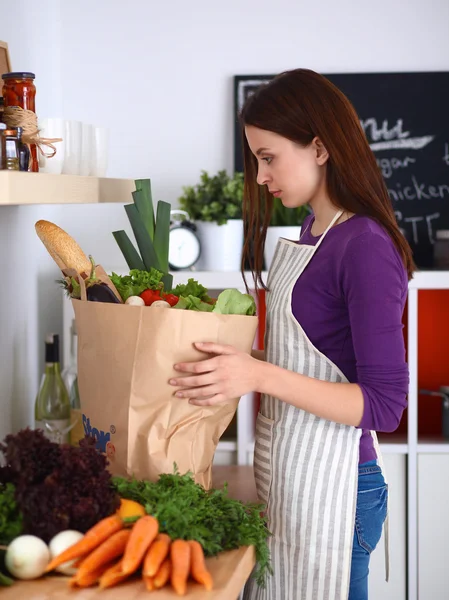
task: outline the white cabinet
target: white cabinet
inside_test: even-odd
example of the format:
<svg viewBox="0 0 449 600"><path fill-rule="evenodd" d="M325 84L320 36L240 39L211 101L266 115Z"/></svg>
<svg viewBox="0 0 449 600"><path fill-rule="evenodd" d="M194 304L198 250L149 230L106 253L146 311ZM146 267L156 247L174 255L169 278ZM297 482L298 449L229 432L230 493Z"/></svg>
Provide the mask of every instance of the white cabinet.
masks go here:
<svg viewBox="0 0 449 600"><path fill-rule="evenodd" d="M429 573L448 553L441 543L440 547L442 554L439 558L437 549L440 527L442 532L448 521L443 512L444 503L442 493L447 483L448 470L440 472L440 478L433 476L437 473L439 464L448 465L449 453L449 441L443 439L439 436L434 439L420 439L418 435L418 392L420 385L418 379L418 310L420 290L449 290L449 271L428 271L416 273L409 285L408 302L408 361L410 372L410 381L408 401L408 420L407 499L407 547L408 593L407 600L436 600L449 597L449 593L438 596L435 579ZM426 518L437 521L437 514L440 509L442 518L439 523L425 530ZM446 321L436 324L440 331L447 331L449 325ZM449 567L445 565L446 573L449 573ZM449 492L445 491L446 499Z"/></svg>
<svg viewBox="0 0 449 600"><path fill-rule="evenodd" d="M418 562L418 580L419 600L446 600L449 596L449 554L448 550L449 536L449 454L429 454L418 455L418 537L419 541Z"/></svg>
<svg viewBox="0 0 449 600"><path fill-rule="evenodd" d="M406 568L407 560L406 535L407 521L406 517L407 495L406 477L407 473L407 463L405 454L385 453L384 451L383 456L387 480L389 485L389 517L390 551L390 572L389 581L385 582L385 557L384 534L372 555L370 563L369 586L369 598L385 600L407 600L407 572Z"/></svg>

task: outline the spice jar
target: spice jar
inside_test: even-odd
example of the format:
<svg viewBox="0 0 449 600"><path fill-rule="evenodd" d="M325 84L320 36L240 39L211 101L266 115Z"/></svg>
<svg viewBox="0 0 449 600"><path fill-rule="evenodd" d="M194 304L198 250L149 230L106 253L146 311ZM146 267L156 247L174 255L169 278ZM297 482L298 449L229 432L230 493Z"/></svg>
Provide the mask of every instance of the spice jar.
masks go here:
<svg viewBox="0 0 449 600"><path fill-rule="evenodd" d="M449 230L437 230L435 235L436 239L434 243L433 248L434 267L438 269L442 269L449 270Z"/></svg>
<svg viewBox="0 0 449 600"><path fill-rule="evenodd" d="M27 144L24 143L22 139L23 131L22 127L15 128L18 142L19 166L19 171L28 171L29 167L30 157L30 150Z"/></svg>
<svg viewBox="0 0 449 600"><path fill-rule="evenodd" d="M18 107L35 113L35 104L36 88L34 84L35 74L27 72L15 72L11 73L5 73L2 75L3 83L2 93L4 101L4 105L5 109L9 107ZM39 172L39 165L37 155L37 148L35 144L31 144L30 147L31 158L30 163L30 170L34 172Z"/></svg>
<svg viewBox="0 0 449 600"><path fill-rule="evenodd" d="M16 130L12 129L4 129L2 132L2 137L4 138L5 142L6 169L19 171L19 154L18 141L17 137Z"/></svg>

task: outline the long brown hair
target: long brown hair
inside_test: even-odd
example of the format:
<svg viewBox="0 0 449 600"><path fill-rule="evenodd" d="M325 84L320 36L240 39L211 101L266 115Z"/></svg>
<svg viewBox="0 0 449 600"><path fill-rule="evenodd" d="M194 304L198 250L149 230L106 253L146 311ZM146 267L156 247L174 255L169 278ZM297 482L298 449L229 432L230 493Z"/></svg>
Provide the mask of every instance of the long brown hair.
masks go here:
<svg viewBox="0 0 449 600"><path fill-rule="evenodd" d="M273 198L266 188L257 184L257 161L250 149L244 131L245 124L276 133L304 147L308 146L316 136L320 139L329 153L326 172L326 186L331 202L337 207L353 213L370 216L382 226L391 237L403 261L410 280L415 268L410 247L398 226L386 185L353 106L343 93L325 77L311 70L297 69L281 73L268 83L261 86L246 100L240 115L242 134L245 176L243 209L244 227L246 234L242 260L242 273L246 263L252 272L256 287L266 287L261 277L265 239L273 207Z"/></svg>

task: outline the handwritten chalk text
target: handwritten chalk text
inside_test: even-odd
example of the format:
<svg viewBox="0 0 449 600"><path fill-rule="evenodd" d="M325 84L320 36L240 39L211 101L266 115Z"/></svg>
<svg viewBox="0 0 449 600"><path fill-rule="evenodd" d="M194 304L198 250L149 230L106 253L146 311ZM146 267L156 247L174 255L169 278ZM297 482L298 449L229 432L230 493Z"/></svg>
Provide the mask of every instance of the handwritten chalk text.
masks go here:
<svg viewBox="0 0 449 600"><path fill-rule="evenodd" d="M419 183L414 175L411 178L411 185L403 185L399 183L396 184L396 189L389 188L388 191L392 200L396 201L419 200L444 199L449 197L449 184L432 185L428 185L424 183Z"/></svg>
<svg viewBox="0 0 449 600"><path fill-rule="evenodd" d="M394 158L383 158L377 159L377 163L381 170L382 174L385 178L390 178L393 174L395 170L402 168L407 168L411 164L416 162L416 159L407 156L403 159L392 157Z"/></svg>

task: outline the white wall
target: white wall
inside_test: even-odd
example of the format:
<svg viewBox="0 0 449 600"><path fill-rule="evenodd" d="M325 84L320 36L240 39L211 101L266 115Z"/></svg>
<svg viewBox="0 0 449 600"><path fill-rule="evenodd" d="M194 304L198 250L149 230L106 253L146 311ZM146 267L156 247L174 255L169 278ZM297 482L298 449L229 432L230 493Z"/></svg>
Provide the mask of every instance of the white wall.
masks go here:
<svg viewBox="0 0 449 600"><path fill-rule="evenodd" d="M266 74L301 66L325 72L448 70L449 66L449 2L412 0L379 0L375 5L352 1L234 0L218 3L207 0L158 2L150 0L98 0L94 1L30 0L0 1L0 39L9 43L13 69L36 71L37 109L39 116L63 116L110 127L111 134L109 176L152 179L155 200L164 199L175 204L183 185L196 183L201 168L213 172L221 168L232 169L233 122L232 75L237 74ZM32 422L32 406L43 361L43 340L46 330L61 331L60 293L53 284L59 273L34 234L33 225L38 218L47 218L66 228L97 261L107 265L124 264L111 233L115 228L129 229L123 206L10 207L0 207L0 257L2 272L8 274L8 291L0 290L0 438L12 428L16 429Z"/></svg>

